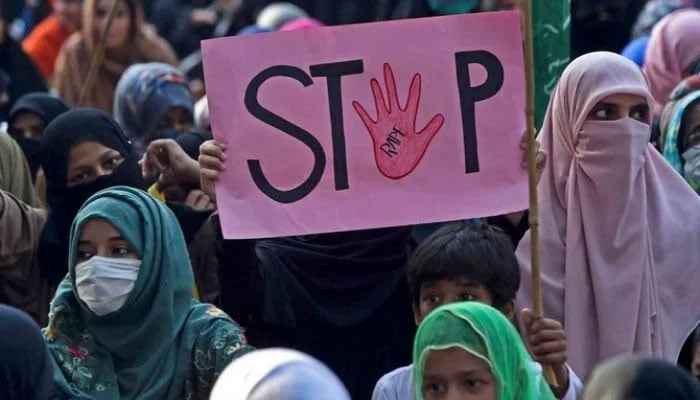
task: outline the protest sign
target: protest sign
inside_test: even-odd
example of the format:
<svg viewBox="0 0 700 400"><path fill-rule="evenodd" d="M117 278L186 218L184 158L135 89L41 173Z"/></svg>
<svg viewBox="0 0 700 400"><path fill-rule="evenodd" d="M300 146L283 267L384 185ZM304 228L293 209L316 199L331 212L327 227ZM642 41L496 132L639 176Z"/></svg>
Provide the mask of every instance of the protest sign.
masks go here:
<svg viewBox="0 0 700 400"><path fill-rule="evenodd" d="M520 144L525 128L525 89L522 42L518 12L448 16L206 40L202 46L212 128L216 137L228 141L226 168L217 187L217 200L225 238L260 238L342 231L456 220L527 209L527 173L521 166L524 154Z"/></svg>

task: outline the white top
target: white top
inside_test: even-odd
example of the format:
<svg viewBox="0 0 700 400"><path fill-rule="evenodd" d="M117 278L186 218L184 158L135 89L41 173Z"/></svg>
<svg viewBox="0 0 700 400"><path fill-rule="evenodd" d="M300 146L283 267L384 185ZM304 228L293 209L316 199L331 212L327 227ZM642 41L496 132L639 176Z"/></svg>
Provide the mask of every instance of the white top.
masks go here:
<svg viewBox="0 0 700 400"><path fill-rule="evenodd" d="M399 368L383 376L377 383L373 392L372 400L410 400L414 399L413 392L413 364ZM580 398L583 390L583 384L577 375L568 366L569 372L569 387L565 395L561 400L576 400ZM541 370L540 364L534 362L539 370Z"/></svg>

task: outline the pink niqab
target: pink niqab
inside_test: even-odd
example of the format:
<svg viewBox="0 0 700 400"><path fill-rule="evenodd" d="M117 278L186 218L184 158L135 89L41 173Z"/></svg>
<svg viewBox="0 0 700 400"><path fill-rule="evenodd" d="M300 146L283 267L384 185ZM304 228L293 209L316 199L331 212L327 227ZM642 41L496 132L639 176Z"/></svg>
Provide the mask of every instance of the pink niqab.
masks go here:
<svg viewBox="0 0 700 400"><path fill-rule="evenodd" d="M549 105L539 140L550 158L538 187L540 207L542 284L545 316L562 322L568 335L568 362L580 376L587 376L598 362L614 355L631 352L664 358L674 363L685 340L700 320L700 198L648 143L650 125L629 118L613 121L586 121L587 115L600 100L614 94L631 94L646 98L648 105L652 103L645 78L633 62L613 53L599 52L582 56L570 64L563 74ZM530 255L531 242L529 231L521 242L516 253L521 266L522 282L517 301L519 307L532 307Z"/></svg>
<svg viewBox="0 0 700 400"><path fill-rule="evenodd" d="M647 49L643 69L648 79L652 95L654 99L654 115L660 116L669 95L676 86L683 78L683 74L693 61L700 58L700 9L681 9L666 16L653 29Z"/></svg>

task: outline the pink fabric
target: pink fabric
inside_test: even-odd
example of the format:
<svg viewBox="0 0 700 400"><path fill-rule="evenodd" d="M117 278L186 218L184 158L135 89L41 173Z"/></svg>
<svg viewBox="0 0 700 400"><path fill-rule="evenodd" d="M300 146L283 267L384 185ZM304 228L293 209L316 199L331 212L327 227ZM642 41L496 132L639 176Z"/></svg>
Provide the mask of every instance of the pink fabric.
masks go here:
<svg viewBox="0 0 700 400"><path fill-rule="evenodd" d="M686 338L700 320L700 198L648 143L651 126L629 118L613 121L585 121L596 102L612 94L632 94L641 96L652 102L644 76L633 62L613 53L599 52L581 56L567 67L551 100L539 138L549 160L538 188L540 209L542 279L545 316L563 322L568 338L568 361L579 376L587 376L599 361L617 354L631 352L662 357L674 363ZM522 273L522 282L517 301L519 307L532 307L530 256L531 240L529 231L516 250Z"/></svg>
<svg viewBox="0 0 700 400"><path fill-rule="evenodd" d="M683 78L683 73L690 65L694 61L700 57L700 9L682 9L670 14L661 20L653 29L647 49L643 69L648 79L652 95L654 99L654 113L656 117L660 115L670 93Z"/></svg>
<svg viewBox="0 0 700 400"><path fill-rule="evenodd" d="M312 18L300 18L295 20L294 20L283 25L279 30L284 32L288 31L292 31L317 28L325 26L322 23Z"/></svg>

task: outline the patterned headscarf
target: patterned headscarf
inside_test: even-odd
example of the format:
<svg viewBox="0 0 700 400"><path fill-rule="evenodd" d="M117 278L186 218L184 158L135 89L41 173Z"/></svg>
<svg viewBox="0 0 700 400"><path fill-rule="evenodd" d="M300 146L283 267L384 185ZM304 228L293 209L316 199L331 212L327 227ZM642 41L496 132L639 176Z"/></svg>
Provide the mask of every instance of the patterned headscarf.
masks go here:
<svg viewBox="0 0 700 400"><path fill-rule="evenodd" d="M209 392L219 374L230 361L250 350L239 326L216 307L192 300L193 275L183 235L175 216L167 207L140 190L122 186L100 191L88 200L75 218L70 237L69 273L58 288L53 301L45 334L51 352L60 369L56 374L56 383L64 390L78 389L99 400L208 398ZM126 302L118 311L102 316L95 315L79 298L75 282L75 270L81 233L86 224L93 219L105 219L120 233L142 262L135 285Z"/></svg>
<svg viewBox="0 0 700 400"><path fill-rule="evenodd" d="M134 142L137 152L141 153L154 138L156 128L163 117L171 108L180 107L186 109L192 116L194 106L191 92L184 76L179 70L169 65L161 63L147 63L130 66L121 78L116 88L115 94L113 115L128 137Z"/></svg>
<svg viewBox="0 0 700 400"><path fill-rule="evenodd" d="M686 150L685 145L686 138L683 135L682 128L684 117L688 108L700 101L700 75L693 75L683 80L674 90L669 97L669 100L663 111L660 122L661 139L660 144L664 158L672 165L674 169L682 175L684 174L683 161L681 155ZM700 192L700 187L697 182L686 179L696 192Z"/></svg>

